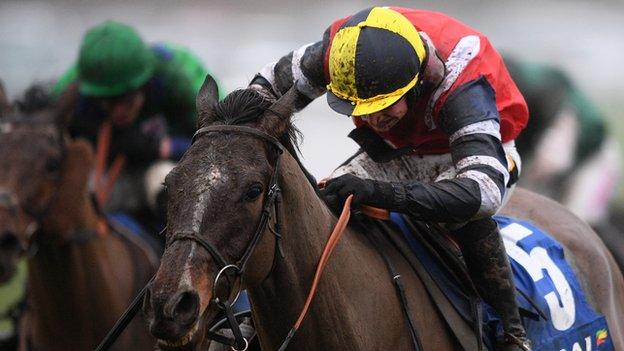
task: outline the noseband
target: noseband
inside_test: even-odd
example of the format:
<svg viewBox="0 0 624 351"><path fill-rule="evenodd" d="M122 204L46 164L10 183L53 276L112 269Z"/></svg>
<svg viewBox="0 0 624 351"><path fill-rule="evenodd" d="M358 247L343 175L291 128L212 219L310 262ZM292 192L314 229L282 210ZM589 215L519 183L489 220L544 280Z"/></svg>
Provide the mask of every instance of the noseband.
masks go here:
<svg viewBox="0 0 624 351"><path fill-rule="evenodd" d="M193 136L192 143L205 134L216 133L244 134L258 138L270 144L275 152L276 160L259 221L251 240L240 259L235 263L229 263L215 246L200 236L198 232L173 233L168 239L167 245L171 245L174 241L185 240L192 241L200 245L208 252L219 267L219 271L216 276L213 285L213 301L220 309L224 310L229 323L235 337L235 342L218 334L209 333L209 337L215 341L229 345L234 349L241 351L247 349L247 340L243 338L235 318L231 307L238 297L240 290L240 285L234 295L233 287L227 296L234 296L234 298L227 298L222 301L216 294L216 287L220 279L225 276L229 281L230 276L240 277L244 270L262 235L268 229L276 236L276 247L273 268L278 254L283 258L283 251L281 242L279 206L281 202L281 192L278 181L280 161L283 147L276 138L251 127L234 125L219 125L200 128ZM268 226L273 207L276 216L274 228Z"/></svg>

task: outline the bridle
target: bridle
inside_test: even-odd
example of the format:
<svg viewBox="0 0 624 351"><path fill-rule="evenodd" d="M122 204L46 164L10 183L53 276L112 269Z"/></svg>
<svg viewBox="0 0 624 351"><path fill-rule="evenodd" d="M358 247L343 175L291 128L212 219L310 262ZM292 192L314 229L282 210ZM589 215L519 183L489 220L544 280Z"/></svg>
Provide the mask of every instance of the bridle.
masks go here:
<svg viewBox="0 0 624 351"><path fill-rule="evenodd" d="M247 349L248 341L243 337L233 312L232 306L238 297L241 287L239 283L236 288L230 284L231 290L228 294L228 298L220 299L216 293L216 288L220 279L225 276L228 280L233 276L238 279L243 273L251 256L258 244L264 232L268 229L275 235L276 241L275 255L271 272L279 255L283 257L280 228L281 224L280 214L281 192L278 182L281 155L283 151L283 147L277 139L261 131L250 127L237 125L218 125L200 128L193 136L192 143L205 134L214 133L227 133L248 135L263 140L273 147L276 159L259 221L255 231L241 258L236 263L229 263L214 245L203 238L196 232L177 232L168 237L167 246L171 245L174 241L186 240L194 242L203 247L211 256L219 268L213 284L213 301L220 309L225 311L226 317L234 335L234 341L219 334L209 332L208 337L213 340L231 346L233 350L242 351ZM273 209L275 216L274 228L270 228L269 223Z"/></svg>

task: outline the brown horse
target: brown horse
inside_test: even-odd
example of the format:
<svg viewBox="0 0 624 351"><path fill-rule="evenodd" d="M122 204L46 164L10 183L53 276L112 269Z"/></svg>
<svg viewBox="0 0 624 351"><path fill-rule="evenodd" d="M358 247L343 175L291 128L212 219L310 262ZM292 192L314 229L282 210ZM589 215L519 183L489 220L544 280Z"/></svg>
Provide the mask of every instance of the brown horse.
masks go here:
<svg viewBox="0 0 624 351"><path fill-rule="evenodd" d="M245 263L241 268L242 284L248 290L259 339L264 350L277 350L304 304L319 257L337 219L319 197L295 157L293 146L288 137L279 139L288 151L279 156L266 134L275 137L294 135L290 121L294 89L272 105L250 90L232 92L223 102L216 103L216 86L207 78L198 97L201 127L205 127L179 164L166 178L169 197L168 208L167 246L154 282L144 306L151 331L163 349L205 349L205 326L210 324L219 310L214 297L223 298L224 280L216 279L220 288L213 292L215 279L225 263ZM336 247L318 287L318 292L289 349L296 350L412 350L412 345L400 305L382 258L362 233L350 225ZM565 245L574 262L597 311L606 315L617 350L624 348L624 281L611 256L590 228L555 203L532 193L519 190L507 209L508 213L527 219L546 229ZM396 251L389 255L404 279L412 316L424 350L454 350L461 349L418 277ZM281 189L282 201L279 210L270 206L273 172ZM281 218L281 243L285 258L279 255L278 236L273 234L276 218ZM249 126L258 132L234 130L221 125L238 125ZM272 215L267 227L262 226L263 210L268 208ZM254 241L257 230L265 232Z"/></svg>
<svg viewBox="0 0 624 351"><path fill-rule="evenodd" d="M62 128L48 113L38 116L0 121L0 242L19 242L28 249L28 273L27 306L20 324L20 350L93 350L118 318L138 291L149 279L157 264L157 258L145 245L131 235L123 235L112 229L96 210L88 190L88 180L93 161L93 151L86 141L70 141L62 135ZM118 350L147 350L152 348L153 342L141 321L135 321L115 345Z"/></svg>

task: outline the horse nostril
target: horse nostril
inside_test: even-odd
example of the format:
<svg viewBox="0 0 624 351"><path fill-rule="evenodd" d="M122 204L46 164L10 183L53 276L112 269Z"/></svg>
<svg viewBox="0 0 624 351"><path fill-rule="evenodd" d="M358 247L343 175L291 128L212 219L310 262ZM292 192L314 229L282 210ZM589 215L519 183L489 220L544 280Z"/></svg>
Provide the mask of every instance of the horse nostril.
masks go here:
<svg viewBox="0 0 624 351"><path fill-rule="evenodd" d="M189 324L194 323L197 318L199 314L199 298L198 294L194 291L186 291L180 294L174 307L172 317L179 322L185 324Z"/></svg>

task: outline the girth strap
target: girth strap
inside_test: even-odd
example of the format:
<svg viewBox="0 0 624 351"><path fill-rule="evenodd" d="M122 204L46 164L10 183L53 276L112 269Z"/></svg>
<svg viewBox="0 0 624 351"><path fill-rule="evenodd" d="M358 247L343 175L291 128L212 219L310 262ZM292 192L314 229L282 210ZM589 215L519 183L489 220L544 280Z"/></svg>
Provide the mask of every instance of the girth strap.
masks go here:
<svg viewBox="0 0 624 351"><path fill-rule="evenodd" d="M379 233L371 228L375 228L372 224L365 226L370 229L364 232L384 261L393 281L404 317L407 323L413 347L415 351L419 351L423 350L416 326L411 316L408 302L403 284L401 280L401 276L386 253L387 249L387 242L383 238L379 238ZM364 221L363 217L360 221Z"/></svg>
<svg viewBox="0 0 624 351"><path fill-rule="evenodd" d="M462 348L466 350L483 350L482 342L471 327L454 308L418 259L408 248L401 244L402 240L393 234L395 233L389 230L390 235L387 236L393 245L401 254L415 271L420 278L440 313L448 325L455 335Z"/></svg>

